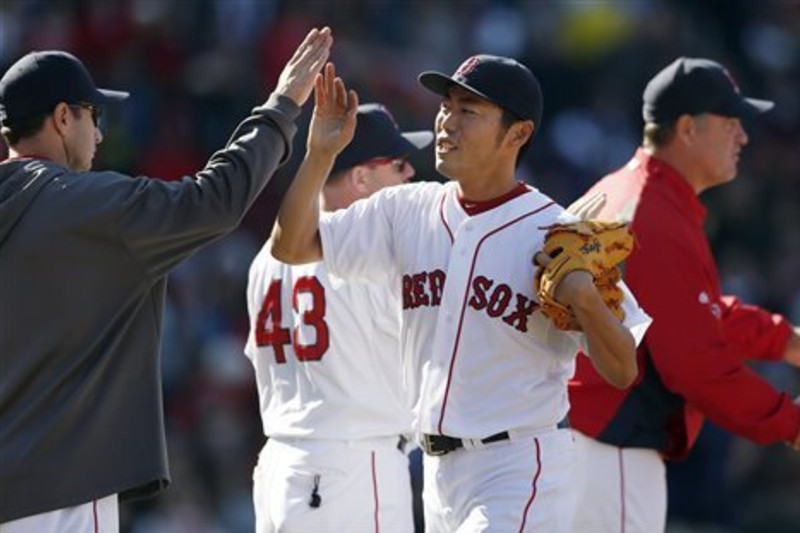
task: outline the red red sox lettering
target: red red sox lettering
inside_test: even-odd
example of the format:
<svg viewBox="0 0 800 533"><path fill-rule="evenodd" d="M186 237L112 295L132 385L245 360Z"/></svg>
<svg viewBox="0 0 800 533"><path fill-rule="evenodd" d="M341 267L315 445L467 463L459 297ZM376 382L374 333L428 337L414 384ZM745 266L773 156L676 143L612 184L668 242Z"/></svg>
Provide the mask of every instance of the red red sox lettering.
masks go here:
<svg viewBox="0 0 800 533"><path fill-rule="evenodd" d="M403 309L413 309L422 306L439 306L446 276L444 271L438 269L432 272L424 272L411 275L407 274L403 276Z"/></svg>
<svg viewBox="0 0 800 533"><path fill-rule="evenodd" d="M527 332L527 318L540 306L524 294L516 293L507 284L498 283L484 276L476 276L473 280L471 286L471 294L467 304L472 308L479 311L485 311L487 315L493 318L501 318L507 324L522 332ZM432 272L426 272L403 275L403 310L414 309L423 306L439 306L446 277L446 273L438 269Z"/></svg>

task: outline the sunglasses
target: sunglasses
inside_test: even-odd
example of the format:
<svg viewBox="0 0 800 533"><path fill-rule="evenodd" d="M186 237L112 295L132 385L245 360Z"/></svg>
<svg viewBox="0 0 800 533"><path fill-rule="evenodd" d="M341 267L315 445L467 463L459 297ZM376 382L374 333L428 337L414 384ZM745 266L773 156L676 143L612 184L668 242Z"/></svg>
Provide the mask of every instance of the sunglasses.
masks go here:
<svg viewBox="0 0 800 533"><path fill-rule="evenodd" d="M84 102L80 102L69 107L74 108L81 108L89 110L91 114L92 120L96 128L100 128L103 115L103 111L101 107L88 103Z"/></svg>
<svg viewBox="0 0 800 533"><path fill-rule="evenodd" d="M397 172L404 172L408 164L408 156L405 155L400 157L379 157L371 159L364 163L366 166L377 166L392 165Z"/></svg>

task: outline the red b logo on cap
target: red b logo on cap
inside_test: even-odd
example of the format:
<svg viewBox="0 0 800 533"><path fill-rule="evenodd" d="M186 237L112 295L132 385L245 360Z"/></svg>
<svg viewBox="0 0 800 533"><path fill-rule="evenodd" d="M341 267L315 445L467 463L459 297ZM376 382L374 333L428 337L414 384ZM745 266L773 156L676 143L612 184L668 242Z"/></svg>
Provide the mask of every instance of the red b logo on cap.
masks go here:
<svg viewBox="0 0 800 533"><path fill-rule="evenodd" d="M378 109L387 116L387 117L397 130L398 128L399 130L399 126L396 121L392 114L385 106L381 104L377 104L377 109Z"/></svg>
<svg viewBox="0 0 800 533"><path fill-rule="evenodd" d="M469 58L461 64L455 73L453 77L464 77L471 72L477 67L480 62L479 58L476 56L474 56Z"/></svg>
<svg viewBox="0 0 800 533"><path fill-rule="evenodd" d="M723 68L722 69L723 74L727 77L728 81L729 80L735 91L738 95L740 93L740 89L738 85L727 69Z"/></svg>

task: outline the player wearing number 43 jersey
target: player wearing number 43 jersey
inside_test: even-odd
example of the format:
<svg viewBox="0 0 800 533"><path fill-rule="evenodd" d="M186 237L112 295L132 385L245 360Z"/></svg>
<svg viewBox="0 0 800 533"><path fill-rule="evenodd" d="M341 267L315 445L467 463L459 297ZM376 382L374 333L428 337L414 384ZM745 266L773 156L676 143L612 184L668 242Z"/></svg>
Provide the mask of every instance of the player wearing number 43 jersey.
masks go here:
<svg viewBox="0 0 800 533"><path fill-rule="evenodd" d="M408 532L413 530L411 489L405 443L411 432L412 388L411 374L402 363L399 346L400 316L399 289L367 282L346 282L329 274L323 262L291 267L272 258L268 241L251 266L248 295L251 329L246 351L255 368L265 435L269 437L254 473L254 497L258 531L389 531ZM432 132L401 133L386 109L381 104L360 105L355 139L339 157L321 194L322 211L338 210L382 188L407 182L415 173L405 156L432 142Z"/></svg>
<svg viewBox="0 0 800 533"><path fill-rule="evenodd" d="M330 135L328 146L311 148L282 205L273 235L273 255L294 263L324 259L329 271L340 277L378 282L395 270L402 275L403 312L401 337L404 357L415 362L421 376L418 416L420 439L426 453L424 465L424 498L426 527L431 531L477 532L566 531L570 526L575 504L572 481L575 456L571 433L557 427L568 411L567 386L579 344L586 343L591 360L616 386L628 386L635 375L635 342L650 321L627 292L623 305L626 313L624 325L607 309L588 272L567 273L555 292L555 299L571 307L584 333L558 331L540 311L534 288L534 255L541 250L547 226L572 216L542 193L515 180L515 162L541 122L542 101L538 81L528 69L512 59L480 55L465 61L452 78L438 73L422 74L421 83L442 97L436 121L436 169L453 182L408 184L384 190L350 207L319 220L313 202L339 143L346 144L345 126L338 139ZM338 102L339 118L331 123L349 123L356 95ZM333 84L329 66L324 79Z"/></svg>

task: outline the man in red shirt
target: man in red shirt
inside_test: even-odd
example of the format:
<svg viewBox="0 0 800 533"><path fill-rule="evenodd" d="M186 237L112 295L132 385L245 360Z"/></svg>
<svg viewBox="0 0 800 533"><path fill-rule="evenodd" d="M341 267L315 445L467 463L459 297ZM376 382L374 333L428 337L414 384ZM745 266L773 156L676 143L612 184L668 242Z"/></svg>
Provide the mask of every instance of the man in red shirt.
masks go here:
<svg viewBox="0 0 800 533"><path fill-rule="evenodd" d="M781 361L800 367L800 328L794 327L783 317L722 295L718 274L703 227L706 210L697 197L704 190L734 180L740 152L749 139L739 119L771 110L773 102L744 98L726 68L707 59L679 58L656 75L648 84L643 95L644 141L629 164L599 181L587 194L606 193L606 204L598 218L631 220L638 246L627 261L625 279L644 309L655 319L637 352L639 374L633 386L623 391L610 386L599 376L588 359L579 356L576 373L570 384L571 420L579 452L580 496L574 531L663 532L666 519L666 479L663 459L684 459L694 444L706 416L725 429L760 444L785 442L800 451L800 402L779 391L746 366L745 359Z"/></svg>

